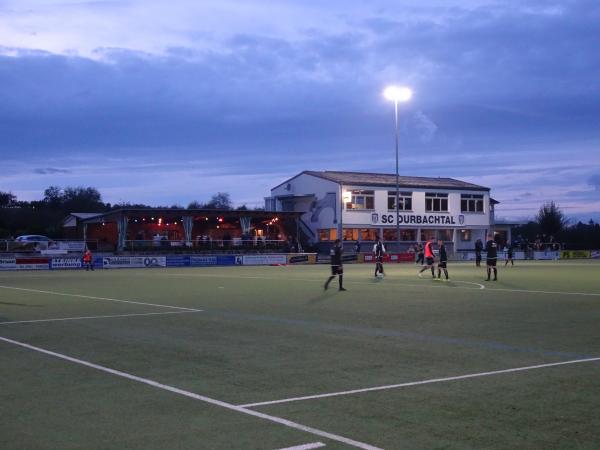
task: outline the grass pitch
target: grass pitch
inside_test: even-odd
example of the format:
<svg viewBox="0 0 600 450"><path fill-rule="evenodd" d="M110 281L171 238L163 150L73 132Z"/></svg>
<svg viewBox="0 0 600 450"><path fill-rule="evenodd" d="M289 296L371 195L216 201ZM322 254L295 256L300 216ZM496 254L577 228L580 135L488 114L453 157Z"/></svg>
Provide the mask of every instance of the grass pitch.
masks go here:
<svg viewBox="0 0 600 450"><path fill-rule="evenodd" d="M515 267L499 267L498 282L485 282L485 269L464 263L449 264L450 283L417 278L415 265L386 265L386 279L374 279L372 265L345 265L345 292L337 292L337 280L323 292L329 266L257 267L31 272L0 272L0 449L280 449L284 448L487 449L596 449L600 447L600 362L600 321L600 264L594 261L564 262L517 262Z"/></svg>

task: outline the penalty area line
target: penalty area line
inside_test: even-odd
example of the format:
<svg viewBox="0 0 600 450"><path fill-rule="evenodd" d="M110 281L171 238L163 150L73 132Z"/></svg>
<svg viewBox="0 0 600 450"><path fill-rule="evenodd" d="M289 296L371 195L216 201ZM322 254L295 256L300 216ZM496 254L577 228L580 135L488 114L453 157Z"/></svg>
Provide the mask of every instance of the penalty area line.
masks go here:
<svg viewBox="0 0 600 450"><path fill-rule="evenodd" d="M308 433L339 442L358 448L365 450L383 450L383 449L358 441L297 423L286 419L266 414L188 391L145 378L69 356L48 350L25 343L0 336L0 341L64 360L132 381L170 392L189 398L255 417Z"/></svg>
<svg viewBox="0 0 600 450"><path fill-rule="evenodd" d="M388 390L407 387L438 383L503 374L519 372L558 366L582 363L600 361L600 357L590 358L543 364L500 370L476 373L457 376L440 378L411 382L389 385L366 388L307 396L298 397L239 405L244 408L250 408L299 401L350 395L368 392Z"/></svg>
<svg viewBox="0 0 600 450"><path fill-rule="evenodd" d="M194 312L199 312L203 310L190 308L167 305L150 303L137 301L117 299L84 295L80 294L73 294L50 291L16 287L10 286L0 285L0 289L4 289L28 292L47 294L68 297L81 298L85 299L109 301L114 302L133 304L173 309Z"/></svg>
<svg viewBox="0 0 600 450"><path fill-rule="evenodd" d="M146 313L125 314L115 315L84 316L76 317L57 318L47 319L28 320L18 321L10 321L0 322L0 325L23 324L29 323L50 322L63 321L86 320L93 319L116 318L143 316L168 315L177 314L186 314L199 312L203 312L201 309L196 311L170 311L166 312Z"/></svg>
<svg viewBox="0 0 600 450"><path fill-rule="evenodd" d="M290 447L282 448L277 450L311 450L313 449L325 447L326 445L320 442L314 442L316 443L312 443L301 445Z"/></svg>

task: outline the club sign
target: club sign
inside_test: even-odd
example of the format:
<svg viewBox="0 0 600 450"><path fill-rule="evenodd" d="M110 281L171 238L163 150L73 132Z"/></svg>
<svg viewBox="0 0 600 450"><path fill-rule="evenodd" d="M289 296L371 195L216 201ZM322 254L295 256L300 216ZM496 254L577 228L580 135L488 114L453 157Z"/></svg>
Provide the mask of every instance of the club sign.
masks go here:
<svg viewBox="0 0 600 450"><path fill-rule="evenodd" d="M464 216L462 217L462 221L457 221L454 216L446 215L417 215L399 214L399 224L426 225L451 225L464 224ZM384 214L380 215L374 212L371 216L371 220L373 224L395 224L395 214Z"/></svg>

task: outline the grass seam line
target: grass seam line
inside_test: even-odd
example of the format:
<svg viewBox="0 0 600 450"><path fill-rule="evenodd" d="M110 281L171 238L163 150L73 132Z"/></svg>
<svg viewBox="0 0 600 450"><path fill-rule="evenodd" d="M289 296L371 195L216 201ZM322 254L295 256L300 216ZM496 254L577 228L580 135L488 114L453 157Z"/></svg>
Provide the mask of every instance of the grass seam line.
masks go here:
<svg viewBox="0 0 600 450"><path fill-rule="evenodd" d="M397 287L404 287L448 289L457 289L492 292L494 291L509 292L515 292L541 294L547 294L591 296L600 296L600 293L590 292L592 293L578 292L530 290L526 289L495 288L488 287L479 283L451 279L449 283L470 283L479 287L469 287L428 284L425 278L422 283L416 284L411 282L405 283L403 279L392 280L390 279L381 285L391 285ZM280 282L282 278L254 276L233 276L214 274L168 274L159 274L159 276L170 277L183 277L241 279L271 280ZM321 287L323 279L312 278L285 278L286 281L311 282L320 283ZM367 280L353 280L344 278L344 284L368 285ZM484 286L483 290L480 286Z"/></svg>
<svg viewBox="0 0 600 450"><path fill-rule="evenodd" d="M63 321L86 320L92 319L115 318L129 317L142 316L165 315L176 314L189 314L199 312L204 312L201 310L196 311L170 311L166 312L144 313L123 314L117 315L107 315L91 316L69 317L64 318L42 319L29 320L15 321L10 321L0 322L0 325L22 324L31 323L48 322Z"/></svg>
<svg viewBox="0 0 600 450"><path fill-rule="evenodd" d="M508 369L476 373L457 376L431 379L419 381L388 385L329 393L298 397L269 401L244 404L238 406L245 408L249 408L307 400L350 395L368 392L380 391L415 386L445 382L474 378L488 376L538 369L573 364L600 361L600 357L590 358L535 365Z"/></svg>
<svg viewBox="0 0 600 450"><path fill-rule="evenodd" d="M152 380L93 363L66 355L48 350L25 343L0 336L1 341L61 359L90 368L143 384L156 388L171 392L179 395L241 413L286 426L291 428L339 442L358 448L365 450L382 450L384 449L338 435L304 425L282 418L262 413L233 404L201 395Z"/></svg>

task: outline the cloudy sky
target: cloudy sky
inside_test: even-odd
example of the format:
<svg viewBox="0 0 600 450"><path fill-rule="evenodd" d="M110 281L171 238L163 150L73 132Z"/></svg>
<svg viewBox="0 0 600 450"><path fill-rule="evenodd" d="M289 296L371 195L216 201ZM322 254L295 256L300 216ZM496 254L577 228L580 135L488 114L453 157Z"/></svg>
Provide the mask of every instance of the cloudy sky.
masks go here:
<svg viewBox="0 0 600 450"><path fill-rule="evenodd" d="M502 217L510 219L532 216L544 201L555 200L569 216L600 219L600 3L596 0L278 0L112 0L0 0L0 188L26 200L39 199L48 185L97 187L105 201L187 205L191 200L206 201L215 191L228 191L236 204L260 205L271 187L302 170L336 170L394 172L393 106L384 100L380 91L390 82L408 85L414 89L414 100L401 106L400 173L408 175L453 177L491 187Z"/></svg>

